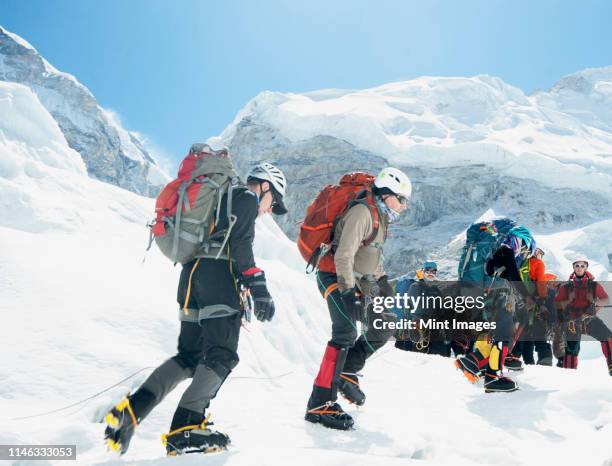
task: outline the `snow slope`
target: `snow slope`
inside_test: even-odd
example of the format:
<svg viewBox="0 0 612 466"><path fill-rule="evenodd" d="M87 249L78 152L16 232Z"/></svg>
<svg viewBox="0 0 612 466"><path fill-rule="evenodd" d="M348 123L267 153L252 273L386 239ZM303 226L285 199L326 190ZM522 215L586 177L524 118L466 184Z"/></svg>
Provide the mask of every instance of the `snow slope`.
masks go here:
<svg viewBox="0 0 612 466"><path fill-rule="evenodd" d="M429 464L610 464L612 460L612 394L604 363L595 346L585 345L580 371L571 373L551 368L530 368L518 377L523 390L511 395L485 395L480 387L470 385L453 369L450 359L403 353L388 345L370 360L362 383L369 400L362 409L348 408L357 420L357 430L341 433L308 424L302 419L310 387L329 334L328 312L312 281L302 273L304 265L293 245L270 218L258 221L256 246L257 264L266 270L278 312L273 322L263 325L255 321L242 331L240 346L241 362L210 407L217 427L231 433L234 446L225 454L207 457L164 458L159 436L166 430L184 384L171 394L140 427L128 453L119 460L106 452L102 440L103 426L94 422L110 405L145 378L147 371L174 353L178 328L175 292L178 270L154 250L144 256L147 234L144 226L152 211L152 200L87 177L76 153L70 149L54 121L28 89L18 85L0 86L0 108L12 115L10 127L5 118L0 119L0 197L5 214L0 229L0 314L6 318L0 329L2 368L0 375L0 444L77 444L78 464L185 464L272 465L291 463L296 465L405 464L412 459ZM38 415L85 399L136 372L137 375L86 402L49 415Z"/></svg>

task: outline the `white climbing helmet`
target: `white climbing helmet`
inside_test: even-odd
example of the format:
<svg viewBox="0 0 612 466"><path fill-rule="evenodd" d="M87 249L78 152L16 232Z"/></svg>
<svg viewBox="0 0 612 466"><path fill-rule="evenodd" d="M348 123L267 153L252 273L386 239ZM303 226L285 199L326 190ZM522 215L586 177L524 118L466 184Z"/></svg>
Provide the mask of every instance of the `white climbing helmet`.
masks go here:
<svg viewBox="0 0 612 466"><path fill-rule="evenodd" d="M582 262L586 264L586 265L588 269L589 264L588 260L583 256L578 256L574 258L572 262L572 266L574 266L578 263Z"/></svg>
<svg viewBox="0 0 612 466"><path fill-rule="evenodd" d="M271 211L275 214L280 215L286 214L288 211L284 203L284 197L286 193L286 188L287 184L285 176L282 171L273 165L267 162L263 162L252 169L247 176L247 182L252 180L267 181L272 185L272 193L274 197L274 203Z"/></svg>
<svg viewBox="0 0 612 466"><path fill-rule="evenodd" d="M394 194L401 196L407 199L410 198L412 190L412 185L408 176L400 170L392 167L387 167L382 170L375 179L374 185L378 188L383 190L386 188Z"/></svg>
<svg viewBox="0 0 612 466"><path fill-rule="evenodd" d="M247 181L252 178L255 178L261 181L266 181L270 182L278 194L283 197L285 196L287 183L285 176L282 171L273 165L267 162L264 162L254 167L249 173L247 177Z"/></svg>

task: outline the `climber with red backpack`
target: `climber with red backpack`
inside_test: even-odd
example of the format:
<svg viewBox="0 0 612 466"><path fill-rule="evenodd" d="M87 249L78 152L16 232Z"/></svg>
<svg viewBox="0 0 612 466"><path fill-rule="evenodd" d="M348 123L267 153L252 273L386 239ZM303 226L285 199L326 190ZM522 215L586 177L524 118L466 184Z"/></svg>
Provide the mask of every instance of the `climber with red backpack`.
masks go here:
<svg viewBox="0 0 612 466"><path fill-rule="evenodd" d="M287 185L284 173L269 163L258 164L248 175L245 186L235 172L227 150L216 151L205 144L194 144L179 169L179 176L162 190L156 201L156 220L151 224L152 238L169 260L183 264L178 289L180 329L177 354L160 365L134 393L127 396L107 413L105 436L108 448L124 454L137 426L181 381L192 379L180 400L170 426L170 432L161 436L169 456L195 452L211 452L225 449L230 441L226 434L210 429L210 416L205 416L205 410L239 360L237 349L242 316L249 306L259 321L271 321L275 312L274 303L267 288L265 273L256 266L253 251L256 217L270 212L281 215L287 212L283 201ZM246 307L245 296L250 304Z"/></svg>
<svg viewBox="0 0 612 466"><path fill-rule="evenodd" d="M384 345L393 334L394 330L377 331L369 324L368 301L377 296L390 296L394 294L384 272L382 248L386 238L388 225L396 221L405 209L412 190L410 179L400 170L386 167L376 177L358 172L345 175L338 185L327 185L309 207L298 238L298 247L308 264L307 270L315 270L319 289L327 302L332 323L332 334L327 346L307 404L306 420L329 428L350 430L355 422L336 401L338 391L353 404L361 405L366 401L357 378L368 357ZM395 320L395 314L390 310L375 316L384 320ZM357 321L367 330L358 338Z"/></svg>

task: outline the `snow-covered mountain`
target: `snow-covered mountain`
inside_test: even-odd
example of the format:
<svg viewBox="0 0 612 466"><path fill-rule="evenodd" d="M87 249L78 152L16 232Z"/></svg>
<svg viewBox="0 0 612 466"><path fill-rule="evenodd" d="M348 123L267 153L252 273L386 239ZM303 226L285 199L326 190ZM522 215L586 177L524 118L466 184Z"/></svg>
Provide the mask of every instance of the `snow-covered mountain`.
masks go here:
<svg viewBox="0 0 612 466"><path fill-rule="evenodd" d="M588 236L589 252L595 255L602 273L608 268L612 245L605 232L612 224L612 67L586 70L563 78L551 90L527 96L521 90L490 76L467 78L443 78L425 77L364 90L325 90L301 94L262 92L246 105L220 136L210 139L211 143L230 147L243 171L260 160L269 160L281 166L288 174L290 215L278 222L289 236L294 239L307 205L324 184L337 181L342 173L357 169L375 172L384 165L391 164L404 168L416 184L410 212L392 231L386 251L392 273L402 273L427 257L435 257L442 262L447 273L456 270L456 251L446 247L470 223L488 213L511 216L529 227L545 241L546 235L572 230ZM588 251L569 245L570 253ZM604 227L582 229L603 221Z"/></svg>
<svg viewBox="0 0 612 466"><path fill-rule="evenodd" d="M20 37L0 27L0 81L14 82L27 86L35 93L42 104L57 123L70 148L79 153L90 176L146 196L154 196L168 180L167 176L159 167L153 156L138 135L123 128L115 115L99 105L91 92L71 75L57 70L28 43ZM10 119L12 114L0 114L1 119Z"/></svg>

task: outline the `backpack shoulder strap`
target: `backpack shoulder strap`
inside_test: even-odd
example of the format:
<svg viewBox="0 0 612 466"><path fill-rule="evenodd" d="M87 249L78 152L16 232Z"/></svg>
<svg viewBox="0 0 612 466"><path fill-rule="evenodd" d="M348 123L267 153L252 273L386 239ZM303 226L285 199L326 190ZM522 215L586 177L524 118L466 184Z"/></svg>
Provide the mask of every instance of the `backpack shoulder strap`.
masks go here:
<svg viewBox="0 0 612 466"><path fill-rule="evenodd" d="M373 243L378 234L380 227L381 220L380 219L380 214L379 210L374 201L373 196L370 191L364 190L358 194L358 196L348 205L352 207L352 206L358 204L362 204L369 208L372 218L372 232L362 243L363 246L367 246Z"/></svg>
<svg viewBox="0 0 612 466"><path fill-rule="evenodd" d="M588 280L588 290L590 291L591 295L592 302L596 302L595 301L597 297L596 293L598 284L599 283L595 280Z"/></svg>
<svg viewBox="0 0 612 466"><path fill-rule="evenodd" d="M574 300L575 296L575 286L572 280L568 280L567 282L562 285L561 286L565 288L567 295L567 300L568 302L572 302Z"/></svg>
<svg viewBox="0 0 612 466"><path fill-rule="evenodd" d="M233 214L232 210L234 191L238 191L241 187L237 178L233 178L229 180L229 185L227 189L227 202L226 206L228 222L228 227L226 232L222 243L217 255L215 259L219 258L223 252L228 241L232 230L237 220L237 216ZM219 213L217 213L218 218Z"/></svg>

